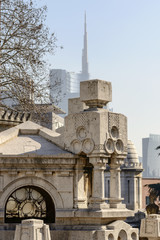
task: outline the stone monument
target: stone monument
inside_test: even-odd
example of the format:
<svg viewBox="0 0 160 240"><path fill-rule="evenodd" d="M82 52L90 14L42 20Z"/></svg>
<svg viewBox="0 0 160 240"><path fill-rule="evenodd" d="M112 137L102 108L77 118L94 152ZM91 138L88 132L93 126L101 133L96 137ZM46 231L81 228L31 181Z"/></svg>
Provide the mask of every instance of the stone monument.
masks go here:
<svg viewBox="0 0 160 240"><path fill-rule="evenodd" d="M0 176L0 219L1 231L3 234L2 240L8 240L14 235L14 231L10 231L12 226L13 230L15 225L23 220L32 218L41 220L50 225L51 239L57 240L61 239L72 240L98 239L99 240L122 239L134 240L138 239L138 229L132 227L123 221L127 218L126 217L133 216L133 212L127 209L121 196L121 179L120 177L121 167L124 163L127 155L127 119L123 114L115 113L103 108L112 98L112 90L110 82L95 79L80 83L80 98L76 100L74 99L69 101L69 114L65 118L65 125L54 132L51 130L29 121L9 129L0 134L0 167L1 171ZM104 188L104 172L108 165L110 173L109 197L105 199ZM81 106L79 110L76 106Z"/></svg>
<svg viewBox="0 0 160 240"><path fill-rule="evenodd" d="M145 240L145 239L152 240L156 240L160 239L160 215L155 214L151 214L146 217L146 218L141 220L140 235L140 239Z"/></svg>

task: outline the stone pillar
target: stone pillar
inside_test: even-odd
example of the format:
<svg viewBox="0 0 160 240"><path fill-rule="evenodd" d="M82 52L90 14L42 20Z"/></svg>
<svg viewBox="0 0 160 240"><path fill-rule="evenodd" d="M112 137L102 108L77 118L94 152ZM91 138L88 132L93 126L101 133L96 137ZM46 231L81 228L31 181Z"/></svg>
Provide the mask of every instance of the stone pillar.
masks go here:
<svg viewBox="0 0 160 240"><path fill-rule="evenodd" d="M74 182L74 208L85 208L87 207L87 203L85 194L84 185L84 161L83 159L79 159L75 167Z"/></svg>
<svg viewBox="0 0 160 240"><path fill-rule="evenodd" d="M16 226L15 237L14 235L14 240L25 240L51 240L50 232L49 227L49 226L43 223L43 220L29 219L27 220L23 220L21 224Z"/></svg>
<svg viewBox="0 0 160 240"><path fill-rule="evenodd" d="M91 208L100 209L105 208L109 208L109 205L105 202L106 198L104 198L104 170L106 169L106 165L107 161L105 158L95 157L94 158L90 158L89 161L93 166L92 179L92 197L90 198L90 202L89 207Z"/></svg>
<svg viewBox="0 0 160 240"><path fill-rule="evenodd" d="M141 177L142 173L140 173L139 182L139 204L138 208L141 209L142 207L142 175Z"/></svg>
<svg viewBox="0 0 160 240"><path fill-rule="evenodd" d="M122 159L118 159L115 157L111 159L110 168L110 196L109 201L111 209L112 208L124 208L126 207L125 204L122 204L121 192L121 188L120 171L120 166L122 165L123 161Z"/></svg>

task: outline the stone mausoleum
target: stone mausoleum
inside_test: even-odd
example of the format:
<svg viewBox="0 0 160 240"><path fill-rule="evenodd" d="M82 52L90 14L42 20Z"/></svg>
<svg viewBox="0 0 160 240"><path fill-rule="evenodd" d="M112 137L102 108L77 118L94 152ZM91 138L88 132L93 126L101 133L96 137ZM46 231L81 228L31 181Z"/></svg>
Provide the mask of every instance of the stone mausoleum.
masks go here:
<svg viewBox="0 0 160 240"><path fill-rule="evenodd" d="M125 173L129 175L129 171L133 173L133 166L141 166L130 163L127 165L126 159L128 150L127 125L127 119L124 115L111 112L103 108L106 104L112 100L112 90L110 82L99 80L91 80L80 83L80 99L69 100L69 114L65 118L65 125L55 131L45 128L30 121L21 124L0 133L0 240L13 240L16 225L27 219L41 219L50 226L52 240L117 240L125 240L138 239L138 229L132 227L123 221L129 216L133 216L133 211L127 209L122 197L121 185L121 181L124 176L121 176L121 167L126 168ZM106 166L109 173L106 177L109 179L109 183L105 188L105 176ZM109 191L109 195L105 197L105 190ZM131 184L129 177L125 184ZM141 180L135 180L134 188L136 191L136 182Z"/></svg>

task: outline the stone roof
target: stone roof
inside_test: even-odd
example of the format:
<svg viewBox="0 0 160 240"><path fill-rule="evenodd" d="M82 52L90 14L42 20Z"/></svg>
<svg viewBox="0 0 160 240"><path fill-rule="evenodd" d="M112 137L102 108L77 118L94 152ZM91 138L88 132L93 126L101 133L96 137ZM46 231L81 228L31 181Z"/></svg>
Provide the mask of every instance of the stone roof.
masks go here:
<svg viewBox="0 0 160 240"><path fill-rule="evenodd" d="M128 147L127 159L129 163L139 163L139 160L137 152L135 146L130 139L129 141L128 139L127 149Z"/></svg>
<svg viewBox="0 0 160 240"><path fill-rule="evenodd" d="M133 144L131 140L128 140L127 147L127 152L128 150L127 157L125 160L125 162L123 166L123 169L127 168L130 169L142 169L142 163L140 162L139 161L138 155L134 144Z"/></svg>
<svg viewBox="0 0 160 240"><path fill-rule="evenodd" d="M45 156L52 155L69 154L72 155L69 152L64 150L63 145L62 139L62 135L39 125L30 121L25 122L15 127L14 127L0 133L0 154L5 155L19 155L26 154L47 155Z"/></svg>

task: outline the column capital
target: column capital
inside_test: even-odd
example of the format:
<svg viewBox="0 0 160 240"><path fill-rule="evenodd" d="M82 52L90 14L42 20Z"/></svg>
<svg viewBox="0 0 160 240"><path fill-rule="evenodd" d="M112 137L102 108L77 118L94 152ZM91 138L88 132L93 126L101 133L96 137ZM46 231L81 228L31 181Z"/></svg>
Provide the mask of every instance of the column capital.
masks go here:
<svg viewBox="0 0 160 240"><path fill-rule="evenodd" d="M108 158L104 157L90 157L89 159L89 163L90 163L95 167L99 167L102 166L100 167L104 166L104 168L106 168L106 164L108 164Z"/></svg>
<svg viewBox="0 0 160 240"><path fill-rule="evenodd" d="M109 167L113 167L116 166L114 167L118 166L120 167L120 166L124 164L124 158L116 157L118 156L114 156L112 157L111 157L109 165L111 166Z"/></svg>

